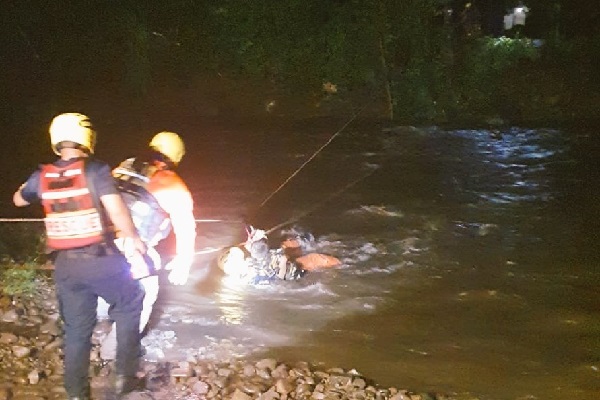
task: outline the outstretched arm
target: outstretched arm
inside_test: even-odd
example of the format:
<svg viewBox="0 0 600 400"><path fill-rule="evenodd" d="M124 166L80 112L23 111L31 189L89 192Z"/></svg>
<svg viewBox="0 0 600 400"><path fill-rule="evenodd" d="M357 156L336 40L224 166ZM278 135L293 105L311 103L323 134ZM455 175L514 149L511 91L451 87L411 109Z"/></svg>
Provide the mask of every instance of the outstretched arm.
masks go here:
<svg viewBox="0 0 600 400"><path fill-rule="evenodd" d="M30 202L26 201L23 196L22 191L26 184L27 183L23 183L13 195L13 203L18 207L22 207L30 205Z"/></svg>

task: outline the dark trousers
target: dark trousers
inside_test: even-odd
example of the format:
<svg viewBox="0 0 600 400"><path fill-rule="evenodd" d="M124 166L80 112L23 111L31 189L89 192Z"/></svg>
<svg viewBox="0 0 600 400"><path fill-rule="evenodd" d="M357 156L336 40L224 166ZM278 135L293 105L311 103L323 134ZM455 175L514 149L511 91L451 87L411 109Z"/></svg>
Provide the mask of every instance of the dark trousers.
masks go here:
<svg viewBox="0 0 600 400"><path fill-rule="evenodd" d="M117 342L116 373L125 377L134 377L137 371L141 347L139 329L140 315L144 293L139 283L131 278L128 264L122 255L91 256L85 253L70 250L59 252L55 261L55 281L61 316L64 322L65 337L64 342L64 382L66 391L70 397L87 397L89 393L89 375L91 338L96 321L97 297L102 297L110 305L109 316L116 322L117 332Z"/></svg>

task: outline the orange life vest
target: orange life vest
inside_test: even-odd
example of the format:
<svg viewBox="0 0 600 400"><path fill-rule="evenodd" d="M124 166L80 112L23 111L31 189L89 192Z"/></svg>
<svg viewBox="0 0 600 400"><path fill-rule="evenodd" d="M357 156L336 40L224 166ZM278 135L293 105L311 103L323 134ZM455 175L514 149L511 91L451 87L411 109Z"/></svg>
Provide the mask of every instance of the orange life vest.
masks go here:
<svg viewBox="0 0 600 400"><path fill-rule="evenodd" d="M44 219L47 237L47 246L52 250L72 249L104 242L104 232L100 212L96 207L95 202L88 187L85 175L85 160L78 160L64 167L60 167L53 164L42 165L40 176L40 195L45 215Z"/></svg>

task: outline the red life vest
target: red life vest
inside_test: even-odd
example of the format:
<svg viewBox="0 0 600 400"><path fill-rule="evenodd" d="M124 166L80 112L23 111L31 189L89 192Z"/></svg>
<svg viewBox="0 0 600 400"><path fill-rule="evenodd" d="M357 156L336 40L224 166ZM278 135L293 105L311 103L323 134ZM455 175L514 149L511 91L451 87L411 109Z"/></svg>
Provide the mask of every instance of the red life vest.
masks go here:
<svg viewBox="0 0 600 400"><path fill-rule="evenodd" d="M53 164L42 165L40 179L40 195L45 214L45 222L47 238L47 245L50 249L57 250L77 248L104 242L104 232L100 213L96 206L87 184L85 173L85 160L78 160L64 167L59 167Z"/></svg>

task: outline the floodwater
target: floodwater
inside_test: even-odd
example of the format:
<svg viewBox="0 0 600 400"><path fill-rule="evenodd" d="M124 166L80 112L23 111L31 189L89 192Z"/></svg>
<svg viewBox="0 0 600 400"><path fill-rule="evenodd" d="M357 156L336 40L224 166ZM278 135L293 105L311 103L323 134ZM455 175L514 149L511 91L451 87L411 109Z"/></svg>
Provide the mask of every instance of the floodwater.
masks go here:
<svg viewBox="0 0 600 400"><path fill-rule="evenodd" d="M600 283L598 229L600 180L597 161L600 157L599 135L554 129L446 130L435 128L383 130L378 124L352 123L339 132L343 123L261 125L245 128L220 126L186 136L188 152L180 169L197 202L196 217L202 220L198 224L198 253L189 284L180 288L165 284L146 341L148 359L178 359L191 356L221 360L233 357L273 357L286 361L305 360L359 371L382 386L394 386L424 392L468 393L486 400L540 399L547 400L570 399L587 400L600 399ZM224 279L214 265L219 249L242 241L244 219L263 229L278 227L313 233L317 251L335 255L344 262L340 268L310 274L298 282L276 282L271 286L249 287ZM270 233L275 247L279 228Z"/></svg>
<svg viewBox="0 0 600 400"><path fill-rule="evenodd" d="M198 254L191 283L183 288L166 287L157 310L159 315L145 342L151 348L162 341L163 349L147 357L174 357L190 354L217 359L239 356L272 356L286 361L303 360L357 370L383 386L452 393L469 393L483 399L595 399L600 397L600 307L598 258L598 203L593 195L600 189L597 165L599 141L589 134L547 129L505 128L498 133L486 130L399 129L386 132L376 125L323 126L296 125L281 131L270 127L244 132L224 129L191 145L183 171L197 200L197 218L221 220L199 222ZM246 287L223 278L214 267L215 249L242 241L244 218L264 229L278 227L312 233L316 237L315 249L339 257L345 265L337 269L312 273L299 282L279 282L265 287ZM278 231L270 234L275 247Z"/></svg>

